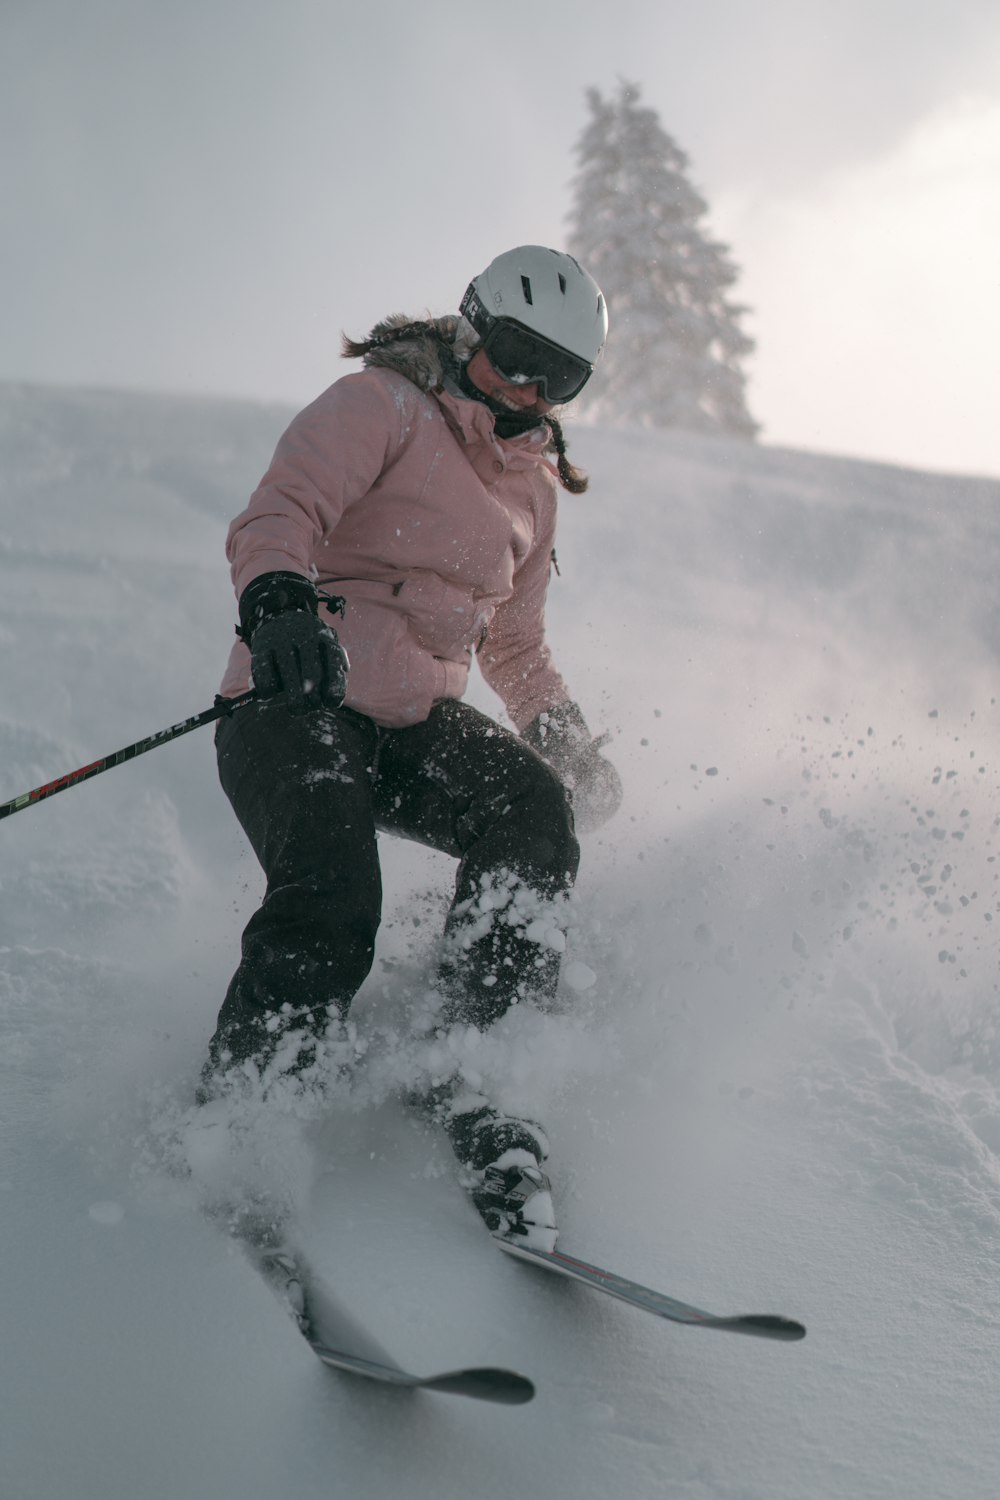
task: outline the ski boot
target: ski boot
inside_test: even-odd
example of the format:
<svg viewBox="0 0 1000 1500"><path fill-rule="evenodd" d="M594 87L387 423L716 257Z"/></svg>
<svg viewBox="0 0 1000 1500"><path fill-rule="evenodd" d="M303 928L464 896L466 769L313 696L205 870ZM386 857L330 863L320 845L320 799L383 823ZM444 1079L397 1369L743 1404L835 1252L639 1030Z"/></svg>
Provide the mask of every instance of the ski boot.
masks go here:
<svg viewBox="0 0 1000 1500"><path fill-rule="evenodd" d="M554 1210L549 1179L539 1166L527 1157L528 1153L510 1152L477 1175L478 1179L468 1186L469 1196L491 1233L501 1238L509 1238L526 1247L551 1252L555 1247L558 1232L554 1220Z"/></svg>
<svg viewBox="0 0 1000 1500"><path fill-rule="evenodd" d="M501 1114L484 1101L479 1101L471 1108L450 1110L441 1121L463 1169L463 1185L490 1231L500 1237L512 1237L529 1247L552 1251L557 1237L550 1183L541 1166L548 1154L548 1141L538 1124Z"/></svg>

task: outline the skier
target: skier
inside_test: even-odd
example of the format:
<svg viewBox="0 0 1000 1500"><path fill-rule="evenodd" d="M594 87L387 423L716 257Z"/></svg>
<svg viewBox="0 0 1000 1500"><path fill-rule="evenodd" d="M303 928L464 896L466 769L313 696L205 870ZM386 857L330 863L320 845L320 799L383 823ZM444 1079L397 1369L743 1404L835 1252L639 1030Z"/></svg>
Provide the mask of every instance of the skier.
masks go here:
<svg viewBox="0 0 1000 1500"><path fill-rule="evenodd" d="M604 299L595 281L569 255L531 244L503 253L469 284L458 317L384 320L361 344L344 339L344 356L363 359L364 369L341 378L291 422L246 510L233 521L226 543L241 619L221 693L232 698L253 683L260 698L219 721L217 748L221 783L268 878L265 899L243 933L242 957L222 1005L203 1079L203 1097L242 1076L317 1075L324 1063L324 1041L337 1035L373 960L382 897L376 835L381 829L447 852L460 862L435 985L442 1004L437 1023L487 1027L521 999L550 997L558 981L559 953L550 939L580 860L573 822L593 827L617 810L621 785L553 664L545 638L544 611L556 520L556 480L575 494L588 480L570 461L555 409L581 392L601 354L608 328ZM518 1208L527 1186L548 1186L538 1167L548 1151L541 1127L509 1117L453 1080L426 1096L425 1109L444 1126L487 1222L526 1233L531 1217ZM513 733L462 701L473 653L520 734Z"/></svg>

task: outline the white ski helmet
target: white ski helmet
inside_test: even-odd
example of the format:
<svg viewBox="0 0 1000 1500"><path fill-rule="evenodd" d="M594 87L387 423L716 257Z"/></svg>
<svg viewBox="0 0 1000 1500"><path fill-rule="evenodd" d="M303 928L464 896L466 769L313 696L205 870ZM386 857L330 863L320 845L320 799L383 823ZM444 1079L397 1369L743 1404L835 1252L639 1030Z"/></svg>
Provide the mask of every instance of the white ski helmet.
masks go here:
<svg viewBox="0 0 1000 1500"><path fill-rule="evenodd" d="M568 401L582 389L602 353L609 327L605 299L595 280L568 254L537 245L525 245L501 254L470 283L459 309L480 338L489 359L504 377L516 383L538 383L552 402Z"/></svg>

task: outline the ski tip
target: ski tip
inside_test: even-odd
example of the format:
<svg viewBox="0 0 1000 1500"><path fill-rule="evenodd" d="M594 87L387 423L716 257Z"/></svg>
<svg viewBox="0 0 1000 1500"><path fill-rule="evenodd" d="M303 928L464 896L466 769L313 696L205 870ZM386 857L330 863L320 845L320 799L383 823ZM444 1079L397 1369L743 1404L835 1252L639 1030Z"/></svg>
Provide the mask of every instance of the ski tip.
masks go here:
<svg viewBox="0 0 1000 1500"><path fill-rule="evenodd" d="M481 1367L457 1371L425 1379L420 1384L426 1389L456 1394L506 1405L520 1405L531 1401L535 1395L535 1386L531 1380L513 1371L491 1367Z"/></svg>
<svg viewBox="0 0 1000 1500"><path fill-rule="evenodd" d="M730 1321L729 1326L738 1331L757 1336L783 1341L797 1341L805 1338L807 1330L803 1324L797 1321L780 1315L766 1314L746 1314Z"/></svg>

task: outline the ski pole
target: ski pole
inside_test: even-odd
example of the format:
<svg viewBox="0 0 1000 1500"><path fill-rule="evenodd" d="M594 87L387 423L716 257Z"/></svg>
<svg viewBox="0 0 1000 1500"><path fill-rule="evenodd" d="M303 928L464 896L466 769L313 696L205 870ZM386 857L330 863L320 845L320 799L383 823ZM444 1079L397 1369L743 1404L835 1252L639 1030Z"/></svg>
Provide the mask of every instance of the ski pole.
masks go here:
<svg viewBox="0 0 1000 1500"><path fill-rule="evenodd" d="M0 805L0 820L44 799L160 746L213 721L256 699L256 691L252 689L233 698L217 697L212 707L169 728L160 731Z"/></svg>

